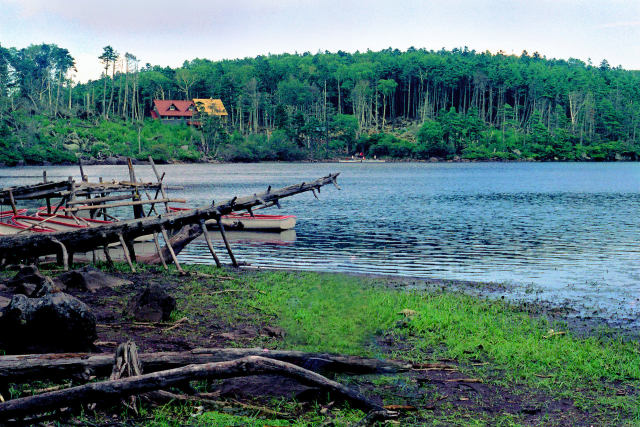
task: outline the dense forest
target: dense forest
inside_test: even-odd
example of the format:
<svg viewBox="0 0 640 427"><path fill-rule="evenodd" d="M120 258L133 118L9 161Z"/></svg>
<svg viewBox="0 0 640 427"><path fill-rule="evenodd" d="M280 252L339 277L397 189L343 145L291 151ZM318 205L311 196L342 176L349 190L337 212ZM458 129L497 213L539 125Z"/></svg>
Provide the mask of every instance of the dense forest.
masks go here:
<svg viewBox="0 0 640 427"><path fill-rule="evenodd" d="M68 50L52 44L40 44L21 49L0 47L0 162L7 164L75 161L77 157L103 159L112 156L155 157L161 160L195 161L209 159L235 161L320 159L342 157L361 152L370 157L425 159L637 160L640 153L638 126L640 119L640 72L610 67L606 60L596 66L576 59L548 59L537 53L518 56L461 49L430 51L420 49L371 51L351 53L283 54L233 60L212 61L205 59L188 60L179 68L144 65L131 53L119 53L108 45L95 57L105 70L99 80L75 84L69 77L76 63ZM153 99L211 98L221 98L229 114L225 119L201 115L201 128L162 124L149 118Z"/></svg>

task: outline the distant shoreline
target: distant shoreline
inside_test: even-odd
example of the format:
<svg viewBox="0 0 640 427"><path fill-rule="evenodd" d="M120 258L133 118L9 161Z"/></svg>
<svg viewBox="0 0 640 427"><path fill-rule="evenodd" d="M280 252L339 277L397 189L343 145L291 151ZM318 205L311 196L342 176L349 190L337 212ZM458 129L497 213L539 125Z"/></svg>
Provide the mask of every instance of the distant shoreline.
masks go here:
<svg viewBox="0 0 640 427"><path fill-rule="evenodd" d="M363 163L367 164L382 163L625 163L623 162L633 163L640 162L640 160L627 159L613 160L595 160L591 159L575 160L559 160L512 159L444 159L440 158L424 159L403 158L405 159L392 158L377 159L384 161L378 162L341 162L342 158L334 158L332 159L317 159L285 161L272 160L266 161L244 162L220 161L216 160L198 161L191 162L178 160L160 161L156 160L155 163L164 165L171 164L179 165L200 164L235 164L258 163L283 163L300 164L323 163L341 163L348 164L352 163L356 164ZM126 165L127 163L126 157L117 157L119 158L96 159L90 159L82 160L83 166ZM5 167L9 168L31 166L74 166L78 163L68 162L64 162L56 163L47 161L39 162L25 162L21 161L13 165L9 165L0 163L0 167ZM132 158L133 165L148 165L149 161Z"/></svg>

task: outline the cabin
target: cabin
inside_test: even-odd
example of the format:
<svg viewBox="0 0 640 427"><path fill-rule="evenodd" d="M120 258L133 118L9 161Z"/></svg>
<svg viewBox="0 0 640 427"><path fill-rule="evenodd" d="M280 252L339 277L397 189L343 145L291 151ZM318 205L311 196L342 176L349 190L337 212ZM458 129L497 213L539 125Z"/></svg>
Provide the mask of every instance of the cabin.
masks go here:
<svg viewBox="0 0 640 427"><path fill-rule="evenodd" d="M151 115L155 119L160 119L163 123L176 124L191 124L191 119L195 111L195 104L190 100L163 100L155 99Z"/></svg>
<svg viewBox="0 0 640 427"><path fill-rule="evenodd" d="M182 100L164 100L154 99L151 114L152 118L161 120L163 123L174 124L184 124L197 126L201 125L198 121L192 120L194 115L199 112L226 118L228 114L221 100L219 99L204 99Z"/></svg>
<svg viewBox="0 0 640 427"><path fill-rule="evenodd" d="M221 100L219 99L211 99L213 98L205 99L198 98L193 100L198 111L206 113L211 116L214 115L223 118L229 116Z"/></svg>

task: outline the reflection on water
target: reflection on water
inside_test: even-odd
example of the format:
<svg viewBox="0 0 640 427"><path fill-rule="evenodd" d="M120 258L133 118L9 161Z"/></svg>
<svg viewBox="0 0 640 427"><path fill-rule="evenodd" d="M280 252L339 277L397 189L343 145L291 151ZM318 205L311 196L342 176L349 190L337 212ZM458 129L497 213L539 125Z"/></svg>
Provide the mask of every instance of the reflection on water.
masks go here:
<svg viewBox="0 0 640 427"><path fill-rule="evenodd" d="M594 310L618 311L617 316L637 318L640 311L640 230L640 163L583 164L571 163L392 164L296 164L274 163L241 165L180 165L160 166L170 184L184 185L184 190L171 192L172 196L188 198L191 206L210 204L212 199L219 200L300 182L338 171L342 191L327 187L321 192L319 202L307 194L283 200L283 212L299 216L295 234L232 238L237 259L259 266L460 279L508 282L522 290L522 295L531 295L531 285L536 286L533 295L557 301L562 299L579 300ZM42 168L0 169L0 185L32 183L41 177ZM91 180L128 177L125 166L84 167ZM197 241L179 256L186 262L213 263L203 241ZM65 179L70 175L78 176L77 167L47 167L49 179ZM136 171L143 179L155 180L150 167L138 166ZM218 252L225 257L222 242L216 241Z"/></svg>

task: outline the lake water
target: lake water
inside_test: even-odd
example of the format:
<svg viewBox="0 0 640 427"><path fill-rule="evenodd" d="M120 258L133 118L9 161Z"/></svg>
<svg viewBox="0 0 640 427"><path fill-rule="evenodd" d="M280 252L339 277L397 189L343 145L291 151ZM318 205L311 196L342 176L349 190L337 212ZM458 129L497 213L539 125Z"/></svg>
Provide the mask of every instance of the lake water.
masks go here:
<svg viewBox="0 0 640 427"><path fill-rule="evenodd" d="M455 163L309 164L263 163L258 164L199 165L162 165L158 168L167 174L166 183L184 186L184 190L171 192L171 196L187 198L191 207L266 190L268 184L275 188L314 179L332 172L340 172L341 192L331 186L323 188L318 202L310 193L283 200L281 213L297 215L299 221L294 232L245 237L233 235L236 258L256 266L396 275L424 278L460 279L509 283L510 297L539 298L559 303L566 301L580 303L582 311L614 318L617 323L636 324L640 318L640 163ZM0 186L32 183L41 179L43 167L0 168ZM128 179L126 166L93 166L84 168L91 179ZM203 241L196 241L179 256L186 263L213 263ZM48 179L55 180L79 175L77 167L47 167ZM138 177L155 180L149 166L136 166ZM218 241L219 254L223 259L226 254Z"/></svg>

